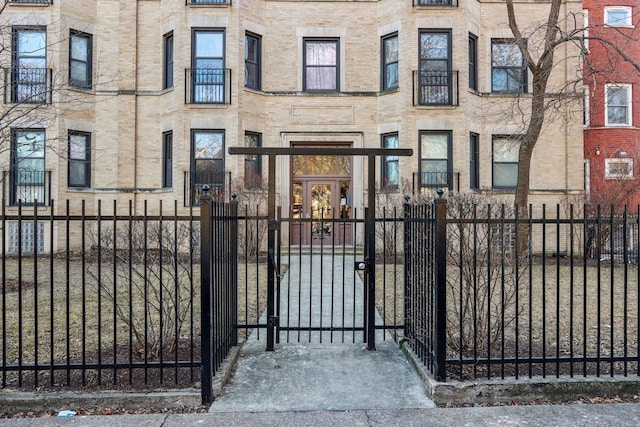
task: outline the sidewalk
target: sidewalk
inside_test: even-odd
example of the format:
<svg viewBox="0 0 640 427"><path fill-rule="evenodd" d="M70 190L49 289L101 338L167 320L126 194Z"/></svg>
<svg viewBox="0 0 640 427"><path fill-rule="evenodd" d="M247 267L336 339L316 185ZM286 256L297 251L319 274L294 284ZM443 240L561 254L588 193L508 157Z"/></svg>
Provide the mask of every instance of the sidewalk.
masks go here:
<svg viewBox="0 0 640 427"><path fill-rule="evenodd" d="M86 417L19 419L14 420L0 419L0 426L76 426L99 427L107 426L122 427L134 426L141 427L235 426L241 427L294 426L430 426L546 426L569 427L594 426L635 427L640 425L640 405L632 403L608 404L549 406L550 405L465 408L442 408L420 409L289 412L226 412L201 414L93 416Z"/></svg>

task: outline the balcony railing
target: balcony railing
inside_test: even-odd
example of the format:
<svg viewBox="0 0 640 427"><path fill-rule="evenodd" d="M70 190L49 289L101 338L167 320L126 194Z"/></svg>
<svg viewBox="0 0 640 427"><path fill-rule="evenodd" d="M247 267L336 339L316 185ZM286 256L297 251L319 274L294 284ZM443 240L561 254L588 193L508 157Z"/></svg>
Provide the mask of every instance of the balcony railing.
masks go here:
<svg viewBox="0 0 640 427"><path fill-rule="evenodd" d="M210 193L215 200L228 200L231 193L230 188L226 188L224 184L231 185L231 173L219 172L201 173L197 173L193 171L184 171L184 190L184 206L199 206L199 198L201 194L203 185L206 184L210 186Z"/></svg>
<svg viewBox="0 0 640 427"><path fill-rule="evenodd" d="M54 0L5 0L6 3L11 3L28 4L32 4L49 5L54 3Z"/></svg>
<svg viewBox="0 0 640 427"><path fill-rule="evenodd" d="M448 6L457 7L458 5L458 0L413 0L413 6Z"/></svg>
<svg viewBox="0 0 640 427"><path fill-rule="evenodd" d="M458 71L413 71L413 105L438 106L458 106L459 104Z"/></svg>
<svg viewBox="0 0 640 427"><path fill-rule="evenodd" d="M231 69L200 68L185 69L185 104L231 104Z"/></svg>
<svg viewBox="0 0 640 427"><path fill-rule="evenodd" d="M9 206L16 206L20 204L24 206L32 206L36 203L40 206L50 206L51 202L51 171L32 171L16 169L2 172L2 197L5 202L9 201Z"/></svg>
<svg viewBox="0 0 640 427"><path fill-rule="evenodd" d="M232 4L232 0L185 0L185 4L190 5L230 5Z"/></svg>
<svg viewBox="0 0 640 427"><path fill-rule="evenodd" d="M5 104L9 103L30 104L50 104L52 100L52 70L47 68L13 68L4 70L3 82L3 100Z"/></svg>
<svg viewBox="0 0 640 427"><path fill-rule="evenodd" d="M419 173L413 173L413 179L412 188L414 192L418 192L422 189L429 188L433 189L442 188L446 191L453 191L460 192L460 172L421 172Z"/></svg>

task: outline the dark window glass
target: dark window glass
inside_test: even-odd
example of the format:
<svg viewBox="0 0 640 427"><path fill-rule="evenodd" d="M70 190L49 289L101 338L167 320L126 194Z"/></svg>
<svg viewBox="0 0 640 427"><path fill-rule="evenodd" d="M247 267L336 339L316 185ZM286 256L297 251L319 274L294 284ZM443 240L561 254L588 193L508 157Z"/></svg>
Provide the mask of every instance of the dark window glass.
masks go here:
<svg viewBox="0 0 640 427"><path fill-rule="evenodd" d="M474 90L478 90L478 81L477 72L478 68L477 63L477 38L474 34L469 34L469 45L468 49L469 63L469 88Z"/></svg>
<svg viewBox="0 0 640 427"><path fill-rule="evenodd" d="M68 159L68 187L80 187L89 188L91 185L91 137L90 133L73 131L68 131L69 144Z"/></svg>
<svg viewBox="0 0 640 427"><path fill-rule="evenodd" d="M527 72L522 54L515 41L499 39L500 40L492 40L492 92L505 93L527 93Z"/></svg>
<svg viewBox="0 0 640 427"><path fill-rule="evenodd" d="M252 89L259 90L261 89L261 40L259 36L250 34L246 34L245 39L245 86Z"/></svg>
<svg viewBox="0 0 640 427"><path fill-rule="evenodd" d="M398 87L398 60L399 56L398 35L394 34L384 37L382 40L382 57L383 61L382 78L382 90L386 90L396 88Z"/></svg>
<svg viewBox="0 0 640 427"><path fill-rule="evenodd" d="M92 35L77 31L72 30L70 37L70 65L69 85L84 88L92 88Z"/></svg>
<svg viewBox="0 0 640 427"><path fill-rule="evenodd" d="M469 155L470 161L470 189L479 189L479 136L474 133L470 133L470 151Z"/></svg>
<svg viewBox="0 0 640 427"><path fill-rule="evenodd" d="M163 89L165 89L173 87L174 49L174 42L173 33L168 33L163 37L164 49L163 74Z"/></svg>
<svg viewBox="0 0 640 427"><path fill-rule="evenodd" d="M339 91L339 44L338 40L322 40L306 39L304 42L304 91Z"/></svg>
<svg viewBox="0 0 640 427"><path fill-rule="evenodd" d="M244 182L246 188L262 188L262 171L261 156L255 155L245 155L244 174ZM262 141L261 143L262 136L261 134L252 132L246 132L244 139L246 147L261 147Z"/></svg>
<svg viewBox="0 0 640 427"><path fill-rule="evenodd" d="M163 158L162 183L163 188L171 188L173 183L173 135L171 131L163 133L163 144L162 142Z"/></svg>
<svg viewBox="0 0 640 427"><path fill-rule="evenodd" d="M398 156L382 156L382 188L399 188L399 160ZM398 133L394 133L390 134L382 135L382 148L399 148Z"/></svg>

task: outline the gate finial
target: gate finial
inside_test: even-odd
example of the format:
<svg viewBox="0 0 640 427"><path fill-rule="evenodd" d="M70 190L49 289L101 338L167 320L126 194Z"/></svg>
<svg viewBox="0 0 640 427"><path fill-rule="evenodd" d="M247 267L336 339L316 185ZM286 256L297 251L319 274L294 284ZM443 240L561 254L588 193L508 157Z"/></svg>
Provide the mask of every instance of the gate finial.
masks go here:
<svg viewBox="0 0 640 427"><path fill-rule="evenodd" d="M442 198L444 193L444 189L442 188L438 188L436 191L436 192L440 198Z"/></svg>

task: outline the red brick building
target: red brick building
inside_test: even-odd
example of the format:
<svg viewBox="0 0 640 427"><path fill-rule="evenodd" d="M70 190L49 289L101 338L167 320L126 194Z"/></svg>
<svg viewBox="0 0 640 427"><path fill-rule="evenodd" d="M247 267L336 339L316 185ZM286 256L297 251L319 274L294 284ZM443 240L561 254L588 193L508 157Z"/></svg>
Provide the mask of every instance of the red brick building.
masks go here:
<svg viewBox="0 0 640 427"><path fill-rule="evenodd" d="M638 26L640 22L640 10L637 0L584 0L587 34L586 46L588 53L585 63L585 123L584 138L585 178L587 198L593 205L602 204L607 210L612 203L618 210L627 204L635 210L640 200L640 75L630 62L597 38L603 38L616 44L627 57L636 63L640 63L640 43L638 39Z"/></svg>

